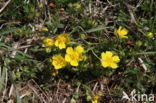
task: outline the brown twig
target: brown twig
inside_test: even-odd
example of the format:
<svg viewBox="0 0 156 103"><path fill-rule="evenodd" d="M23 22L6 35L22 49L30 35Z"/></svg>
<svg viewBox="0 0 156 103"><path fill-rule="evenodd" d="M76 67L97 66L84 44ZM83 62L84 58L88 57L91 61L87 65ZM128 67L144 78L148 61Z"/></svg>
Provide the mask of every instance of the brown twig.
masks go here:
<svg viewBox="0 0 156 103"><path fill-rule="evenodd" d="M116 103L113 99L112 97L109 89L108 86L106 86L110 97L112 102L115 103Z"/></svg>
<svg viewBox="0 0 156 103"><path fill-rule="evenodd" d="M4 10L11 1L12 0L8 0L0 10L0 13Z"/></svg>
<svg viewBox="0 0 156 103"><path fill-rule="evenodd" d="M97 87L98 83L97 81L96 84L94 86L93 91L95 91Z"/></svg>
<svg viewBox="0 0 156 103"><path fill-rule="evenodd" d="M60 103L58 98L58 94L60 86L60 82L61 80L60 78L57 85L57 89L56 94L58 103Z"/></svg>

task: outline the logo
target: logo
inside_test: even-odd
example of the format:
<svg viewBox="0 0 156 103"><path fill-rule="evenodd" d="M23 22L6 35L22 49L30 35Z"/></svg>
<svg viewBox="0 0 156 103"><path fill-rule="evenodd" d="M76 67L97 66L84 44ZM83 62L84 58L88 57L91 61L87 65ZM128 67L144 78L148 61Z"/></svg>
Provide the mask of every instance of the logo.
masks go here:
<svg viewBox="0 0 156 103"><path fill-rule="evenodd" d="M125 99L129 101L132 101L135 102L133 101L138 102L136 101L141 102L146 102L147 101L154 102L154 98L155 100L154 95L155 94L142 94L139 92L137 92L134 88L134 91L133 89L129 95L125 92L123 91L122 101L124 99Z"/></svg>

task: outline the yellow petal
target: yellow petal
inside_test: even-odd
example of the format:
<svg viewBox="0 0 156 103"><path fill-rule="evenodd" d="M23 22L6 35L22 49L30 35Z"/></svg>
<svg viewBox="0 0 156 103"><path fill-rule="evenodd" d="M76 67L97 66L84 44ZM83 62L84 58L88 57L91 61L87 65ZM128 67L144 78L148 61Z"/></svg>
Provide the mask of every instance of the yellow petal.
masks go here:
<svg viewBox="0 0 156 103"><path fill-rule="evenodd" d="M41 30L42 31L48 32L49 31L48 28L44 27L42 27Z"/></svg>
<svg viewBox="0 0 156 103"><path fill-rule="evenodd" d="M113 61L115 62L119 62L120 60L118 56L113 56Z"/></svg>
<svg viewBox="0 0 156 103"><path fill-rule="evenodd" d="M128 38L128 36L122 35L120 35L120 38Z"/></svg>
<svg viewBox="0 0 156 103"><path fill-rule="evenodd" d="M98 100L93 99L92 102L93 103L98 103Z"/></svg>
<svg viewBox="0 0 156 103"><path fill-rule="evenodd" d="M66 47L65 43L60 43L59 46L60 49L66 48Z"/></svg>
<svg viewBox="0 0 156 103"><path fill-rule="evenodd" d="M53 56L52 58L53 60L56 59L56 56Z"/></svg>
<svg viewBox="0 0 156 103"><path fill-rule="evenodd" d="M108 52L107 50L105 55L108 57L112 57L113 53L109 51Z"/></svg>
<svg viewBox="0 0 156 103"><path fill-rule="evenodd" d="M121 26L119 26L118 31L121 31L123 27Z"/></svg>
<svg viewBox="0 0 156 103"><path fill-rule="evenodd" d="M115 69L119 66L115 63L111 63L110 68L111 66L114 70Z"/></svg>
<svg viewBox="0 0 156 103"><path fill-rule="evenodd" d="M120 31L121 36L122 35L128 34L128 30L124 28Z"/></svg>
<svg viewBox="0 0 156 103"><path fill-rule="evenodd" d="M71 60L70 56L67 54L65 56L65 60L68 62L72 61Z"/></svg>
<svg viewBox="0 0 156 103"><path fill-rule="evenodd" d="M55 41L55 46L58 46L59 44L58 40Z"/></svg>
<svg viewBox="0 0 156 103"><path fill-rule="evenodd" d="M69 63L73 66L78 66L78 62L76 61L72 61Z"/></svg>
<svg viewBox="0 0 156 103"><path fill-rule="evenodd" d="M68 54L72 54L73 52L73 48L72 47L68 47L66 50L67 55Z"/></svg>
<svg viewBox="0 0 156 103"><path fill-rule="evenodd" d="M53 65L57 64L53 61L53 62L50 63Z"/></svg>
<svg viewBox="0 0 156 103"><path fill-rule="evenodd" d="M105 56L105 53L103 51L101 54L101 55L102 60Z"/></svg>
<svg viewBox="0 0 156 103"><path fill-rule="evenodd" d="M109 64L107 62L101 61L103 67L106 67L104 68L108 67Z"/></svg>
<svg viewBox="0 0 156 103"><path fill-rule="evenodd" d="M56 65L54 67L57 71L57 69L61 69L61 67Z"/></svg>
<svg viewBox="0 0 156 103"><path fill-rule="evenodd" d="M155 35L151 32L150 32L146 34L146 37L151 38L155 37L153 36Z"/></svg>
<svg viewBox="0 0 156 103"><path fill-rule="evenodd" d="M82 46L78 46L74 49L79 53L83 53L84 52L84 48Z"/></svg>

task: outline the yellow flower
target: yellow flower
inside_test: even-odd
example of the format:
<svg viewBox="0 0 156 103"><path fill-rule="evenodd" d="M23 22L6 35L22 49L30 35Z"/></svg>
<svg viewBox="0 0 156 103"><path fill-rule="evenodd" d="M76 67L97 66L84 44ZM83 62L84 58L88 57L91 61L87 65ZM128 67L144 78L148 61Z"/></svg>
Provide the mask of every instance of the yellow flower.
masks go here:
<svg viewBox="0 0 156 103"><path fill-rule="evenodd" d="M91 103L99 103L99 100L102 95L103 97L103 94L99 93L93 97L91 101Z"/></svg>
<svg viewBox="0 0 156 103"><path fill-rule="evenodd" d="M81 4L77 3L71 4L73 3L69 3L68 6L69 7L73 9L80 9L81 8Z"/></svg>
<svg viewBox="0 0 156 103"><path fill-rule="evenodd" d="M48 32L50 30L46 27L42 27L41 30L42 31Z"/></svg>
<svg viewBox="0 0 156 103"><path fill-rule="evenodd" d="M56 37L55 46L58 47L60 48L58 49L62 49L66 48L66 44L70 43L69 36L68 38L69 34L65 33L62 33L64 34L61 34Z"/></svg>
<svg viewBox="0 0 156 103"><path fill-rule="evenodd" d="M93 98L91 101L91 103L99 103L99 98Z"/></svg>
<svg viewBox="0 0 156 103"><path fill-rule="evenodd" d="M114 33L117 37L122 38L128 38L127 33L128 35L128 30L127 29L122 27L121 25L117 30L115 29Z"/></svg>
<svg viewBox="0 0 156 103"><path fill-rule="evenodd" d="M118 56L113 56L113 53L109 51L104 52L106 53L102 52L101 55L101 62L102 66L106 68L106 67L110 67L114 69L115 69L119 66L117 64L120 60Z"/></svg>
<svg viewBox="0 0 156 103"><path fill-rule="evenodd" d="M153 36L155 35L151 32L150 32L146 34L146 37L151 38L155 37Z"/></svg>
<svg viewBox="0 0 156 103"><path fill-rule="evenodd" d="M55 45L54 44L54 43L53 39L49 38L44 38L43 41L43 45L46 47Z"/></svg>
<svg viewBox="0 0 156 103"><path fill-rule="evenodd" d="M65 60L71 64L73 66L78 66L79 65L79 61L82 61L84 58L83 54L84 52L84 48L82 46L78 46L73 49L72 47L68 47L66 50Z"/></svg>
<svg viewBox="0 0 156 103"><path fill-rule="evenodd" d="M80 9L81 7L82 6L78 3L74 3L76 4L73 4L76 9Z"/></svg>
<svg viewBox="0 0 156 103"><path fill-rule="evenodd" d="M67 65L65 64L67 64L64 58L60 55L54 55L52 58L51 62L54 67L54 69L57 69L55 70L63 68Z"/></svg>

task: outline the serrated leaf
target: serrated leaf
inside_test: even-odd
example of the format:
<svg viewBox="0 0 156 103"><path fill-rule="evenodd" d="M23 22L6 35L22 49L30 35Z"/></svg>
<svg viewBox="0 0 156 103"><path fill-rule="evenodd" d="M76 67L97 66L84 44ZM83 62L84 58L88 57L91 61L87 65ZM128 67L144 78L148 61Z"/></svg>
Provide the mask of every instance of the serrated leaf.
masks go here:
<svg viewBox="0 0 156 103"><path fill-rule="evenodd" d="M8 33L14 32L18 30L17 28L13 27L14 28L9 28L1 30L0 31L0 36L10 34Z"/></svg>

